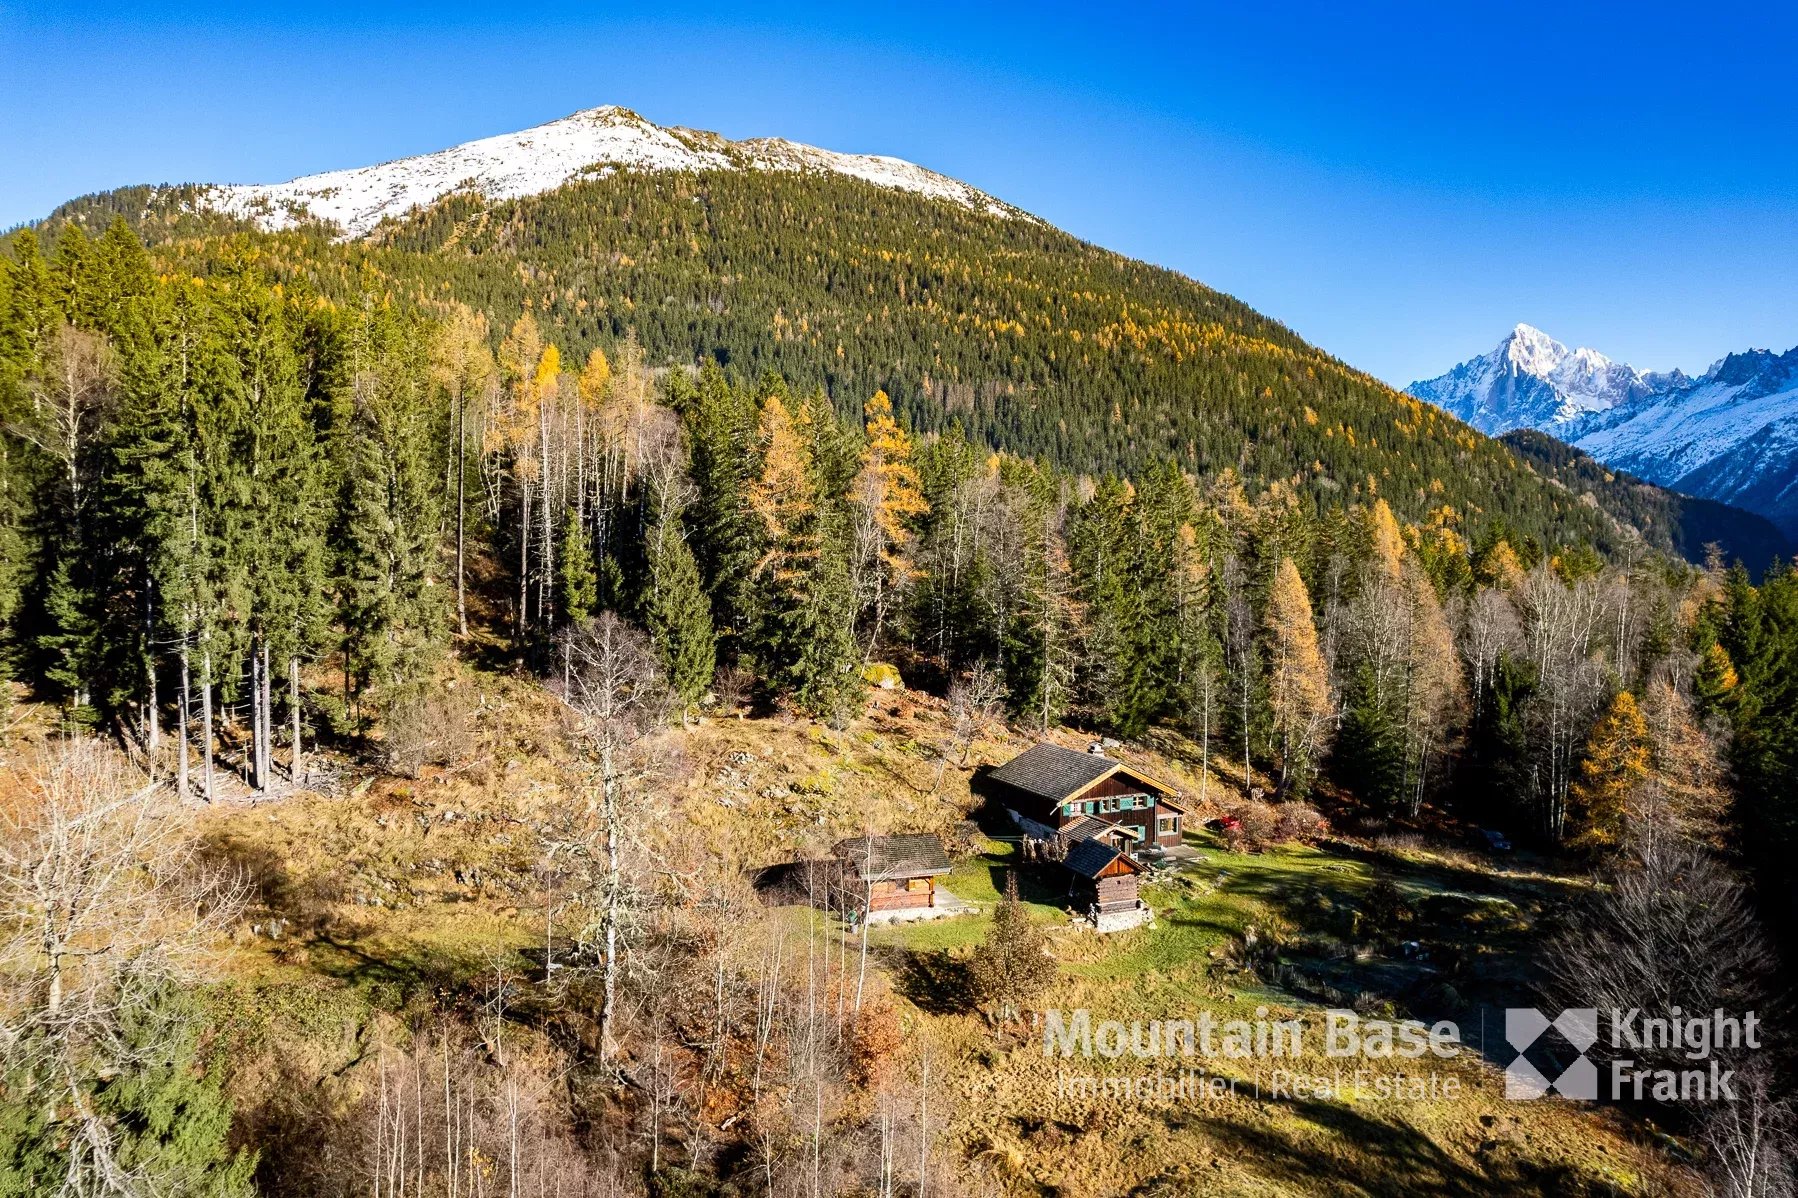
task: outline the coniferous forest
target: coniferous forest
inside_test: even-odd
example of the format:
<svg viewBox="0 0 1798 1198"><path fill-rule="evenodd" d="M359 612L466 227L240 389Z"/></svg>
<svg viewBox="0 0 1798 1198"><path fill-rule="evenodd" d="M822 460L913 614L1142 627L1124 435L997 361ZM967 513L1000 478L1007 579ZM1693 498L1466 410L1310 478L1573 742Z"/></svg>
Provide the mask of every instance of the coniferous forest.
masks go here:
<svg viewBox="0 0 1798 1198"><path fill-rule="evenodd" d="M1354 372L1231 299L1032 223L962 213L840 179L623 175L500 206L460 196L359 243L243 232L179 208L179 193L113 192L9 237L0 266L0 635L13 733L12 790L4 897L23 933L9 949L0 1193L1010 1193L1046 1184L1033 1164L1084 1135L1118 1152L1103 1116L982 1141L969 1112L1016 1096L939 1087L960 1066L917 1047L935 1018L1021 1045L1002 1010L1053 985L1097 986L1117 964L1058 947L1073 975L967 967L961 945L781 926L740 894L738 865L775 863L751 831L702 835L681 794L711 813L776 802L795 837L968 828L943 779L975 787L974 746L1101 736L1179 772L1183 794L1250 871L1285 845L1356 836L1377 857L1492 828L1568 884L1554 901L1516 898L1495 939L1652 927L1626 904L1711 888L1677 928L1713 919L1742 957L1668 933L1669 994L1693 1006L1769 1000L1794 914L1782 864L1798 846L1798 575L1787 561L1686 561L1668 508L1578 495L1556 472ZM1229 941L1230 966L1323 1006L1357 1005L1337 968L1427 938L1428 899L1375 878L1346 898L1318 889ZM372 871L367 845L417 822L440 839L475 817L424 797L474 766L475 729L537 710L527 749L493 755L491 794L558 760L547 811L481 818L482 866L433 848L353 898L327 866L298 867L309 839ZM703 747L729 729L802 729L837 760L890 750L899 764L869 794L918 793L901 817L808 807L847 783L807 774L723 801L692 778ZM1741 1137L1675 1102L1638 1114L1672 1128L1681 1152L1642 1148L1626 1192L1784 1193L1727 1187ZM425 873L525 928L504 951L389 953ZM1507 1156L1449 1183L1413 1161L1415 1192L1617 1193L1603 1174ZM276 859L222 822L173 845L174 812L294 811L302 793L328 796ZM1055 907L1012 874L992 887L991 959L1041 961L1025 902ZM1475 957L1412 992L1366 1000L1456 1015L1495 992ZM1786 1076L1761 1076L1756 1179L1789 1175ZM945 741L869 729L898 693L916 693ZM354 1041L351 1063L269 1047L297 1026ZM206 963L222 937L263 954L228 982ZM1169 958L1152 976L1225 959L1223 947ZM1195 1185L1176 1159L1139 1185ZM1335 961L1305 989L1290 955ZM1109 1174L1058 1192L1120 1193ZM723 770L763 768L745 740ZM347 823L365 795L379 822Z"/></svg>

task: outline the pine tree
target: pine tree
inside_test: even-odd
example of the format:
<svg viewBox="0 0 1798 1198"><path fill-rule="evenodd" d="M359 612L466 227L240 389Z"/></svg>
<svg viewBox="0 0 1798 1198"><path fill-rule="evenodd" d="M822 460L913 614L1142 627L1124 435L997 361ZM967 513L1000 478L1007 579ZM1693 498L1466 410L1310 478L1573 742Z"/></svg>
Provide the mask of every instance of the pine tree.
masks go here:
<svg viewBox="0 0 1798 1198"><path fill-rule="evenodd" d="M663 666L668 686L682 704L683 716L701 701L712 685L715 668L715 637L710 608L692 552L678 529L652 539L651 585L646 614L646 625Z"/></svg>
<svg viewBox="0 0 1798 1198"><path fill-rule="evenodd" d="M558 608L562 619L571 624L577 624L593 615L599 601L599 581L587 532L575 509L571 508L565 513L558 556Z"/></svg>
<svg viewBox="0 0 1798 1198"><path fill-rule="evenodd" d="M1004 893L986 937L971 964L973 987L977 998L1002 1019L1014 1017L1021 1006L1047 989L1057 974L1056 961L1049 955L1047 937L1031 920L1020 899L1016 870L1008 871Z"/></svg>
<svg viewBox="0 0 1798 1198"><path fill-rule="evenodd" d="M691 546L712 606L714 627L728 652L736 652L755 621L753 580L763 544L759 521L748 499L750 481L759 466L758 425L753 405L742 391L732 387L715 363L707 363L691 396L672 396L682 416L690 458L690 471L696 494L689 526L693 532Z"/></svg>
<svg viewBox="0 0 1798 1198"><path fill-rule="evenodd" d="M430 667L443 630L444 595L434 583L442 496L438 463L433 457L430 412L420 393L425 376L418 333L387 312L376 311L359 332L361 365L356 377L338 564L343 594L338 612L351 717L360 715L360 701L367 691L396 691L421 678Z"/></svg>

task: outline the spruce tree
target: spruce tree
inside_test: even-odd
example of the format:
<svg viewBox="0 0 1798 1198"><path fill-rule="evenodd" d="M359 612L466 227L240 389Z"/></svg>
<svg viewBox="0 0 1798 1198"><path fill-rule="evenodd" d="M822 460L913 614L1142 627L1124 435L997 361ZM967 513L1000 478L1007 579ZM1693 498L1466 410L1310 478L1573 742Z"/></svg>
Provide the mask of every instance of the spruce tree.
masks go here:
<svg viewBox="0 0 1798 1198"><path fill-rule="evenodd" d="M651 538L651 581L646 609L646 625L663 666L668 686L682 704L683 717L704 698L711 686L716 664L716 645L710 605L703 588L694 555L677 528Z"/></svg>
<svg viewBox="0 0 1798 1198"><path fill-rule="evenodd" d="M1032 922L1020 899L1016 870L1007 871L1004 894L987 935L971 964L975 997L1001 1018L1015 1017L1019 1007L1044 991L1054 980L1058 967L1048 952L1048 941L1042 930Z"/></svg>
<svg viewBox="0 0 1798 1198"><path fill-rule="evenodd" d="M565 514L561 532L557 563L558 591L557 607L562 619L569 624L579 624L593 614L599 602L599 580L587 531L574 508L570 508Z"/></svg>

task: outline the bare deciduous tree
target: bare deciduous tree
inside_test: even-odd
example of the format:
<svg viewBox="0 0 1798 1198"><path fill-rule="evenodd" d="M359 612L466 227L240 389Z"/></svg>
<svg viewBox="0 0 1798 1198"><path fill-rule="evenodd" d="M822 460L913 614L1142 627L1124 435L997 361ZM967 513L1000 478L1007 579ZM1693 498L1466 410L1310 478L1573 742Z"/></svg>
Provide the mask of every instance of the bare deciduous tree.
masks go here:
<svg viewBox="0 0 1798 1198"><path fill-rule="evenodd" d="M646 857L641 833L650 821L644 805L649 797L641 784L648 771L642 747L651 732L667 723L668 699L658 675L657 660L648 638L608 611L566 633L569 688L564 698L577 720L576 732L586 763L585 803L570 825L560 831L575 858L589 866L585 904L593 916L581 933L583 946L598 950L602 964L601 1057L608 1060L614 1052L622 944L626 921L638 884L626 874L626 856Z"/></svg>
<svg viewBox="0 0 1798 1198"><path fill-rule="evenodd" d="M1706 1172L1716 1198L1788 1198L1798 1191L1798 1117L1789 1101L1778 1097L1769 1070L1753 1064L1740 1071L1738 1100L1710 1104L1703 1121L1702 1138L1708 1153Z"/></svg>
<svg viewBox="0 0 1798 1198"><path fill-rule="evenodd" d="M0 1061L10 1075L31 1078L45 1106L67 1112L68 1186L78 1193L135 1194L140 1181L116 1153L118 1130L92 1110L89 1094L96 1079L134 1069L157 1045L136 1044L121 1033L121 1021L132 1001L169 982L188 982L206 950L236 920L244 901L240 879L203 861L181 810L110 748L90 739L52 743L10 770L5 787L19 797L0 816Z"/></svg>

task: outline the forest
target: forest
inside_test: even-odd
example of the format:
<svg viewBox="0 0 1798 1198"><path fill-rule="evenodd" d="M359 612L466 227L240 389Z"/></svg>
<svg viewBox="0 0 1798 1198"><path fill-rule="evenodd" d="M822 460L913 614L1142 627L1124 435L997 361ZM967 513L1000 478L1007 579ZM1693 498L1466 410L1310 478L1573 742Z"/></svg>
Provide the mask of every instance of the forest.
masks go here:
<svg viewBox="0 0 1798 1198"><path fill-rule="evenodd" d="M958 261L924 241L911 268L942 283L891 331L762 299L780 335L762 340L664 307L590 304L576 261L647 252L562 229L579 255L526 272L484 256L454 280L402 274L392 255L412 241L517 237L522 220L476 220L453 205L387 237L357 275L322 248L316 269L294 270L297 240L177 239L148 250L127 222L14 233L0 264L0 635L18 749L9 752L0 1193L485 1193L610 1192L925 1193L934 1174L927 1101L896 1083L900 1004L857 963L802 944L761 945L763 973L728 959L711 916L735 903L715 861L647 862L668 747L728 709L839 733L862 721L881 678L941 701L960 746L935 765L939 778L992 724L1031 738L1070 728L1176 752L1199 808L1226 807L1251 839L1326 819L1430 836L1477 825L1594 879L1592 929L1657 930L1670 894L1710 886L1713 901L1670 922L1666 944L1711 955L1668 984L1691 1007L1770 998L1793 915L1783 864L1798 844L1790 782L1798 761L1798 571L1688 562L1629 540L1492 443L1417 405L1358 432L1309 401L1377 407L1375 387L1220 296L1187 326L1156 291L1095 334L1171 344L1220 389L1182 398L1190 424L1155 428L1156 412L1083 423L1051 398L1080 390L1084 372L1023 377L998 338L1060 337L1036 317L1082 304L993 248L990 286L1036 306L979 311ZM309 1126L268 1104L234 1118L227 1064L207 1061L203 991L182 984L260 896L179 834L177 812L283 799L360 767L407 779L451 759L469 670L540 696L561 715L577 802L531 826L568 938L544 931L543 979L440 999L453 1015L380 1047L381 1076L356 1135L300 1164ZM1753 1147L1693 1111L1662 1111L1712 1193L1789 1193L1791 1114L1779 1071L1766 1076ZM622 206L665 247L718 204L750 202L719 178L676 205L650 182L579 194L582 206ZM856 228L849 205L798 215L769 211L859 290L853 247L824 245L828 230ZM1113 358L1104 408L1166 390L1160 358ZM462 1054L497 1062L493 1092L452 1092ZM911 321L976 319L993 335L936 342ZM518 1074L562 1078L529 1092L535 1138L521 1148ZM1727 918L1735 956L1690 944L1692 929ZM984 983L988 1000L1044 981L1026 969ZM1007 1191L978 1169L928 1192ZM800 991L782 990L780 953L804 953ZM478 288L501 289L520 316L496 323ZM731 277L728 238L692 274ZM1029 933L996 922L994 953ZM23 728L48 727L30 759Z"/></svg>
<svg viewBox="0 0 1798 1198"><path fill-rule="evenodd" d="M69 202L44 225L80 224L95 238L117 216L185 271L207 275L248 247L274 276L347 304L368 293L391 295L422 311L458 302L486 316L498 335L527 310L573 362L635 334L652 364L717 362L744 379L773 372L802 393L822 386L842 420L856 424L867 396L884 390L908 429L932 435L959 423L972 440L1073 472L1139 474L1169 459L1203 477L1230 469L1258 481L1282 480L1313 513L1381 497L1414 521L1445 503L1472 520L1502 520L1545 541L1585 540L1608 552L1639 543L1703 560L1663 491L1658 501L1582 479L1537 477L1533 463L1312 347L1282 325L1187 277L1103 250L1032 219L1001 219L831 176L619 171L535 197L499 203L460 193L354 241L337 240L327 226L269 235L196 208L191 188L130 188ZM1765 524L1720 508L1708 533L1756 570L1767 564Z"/></svg>

